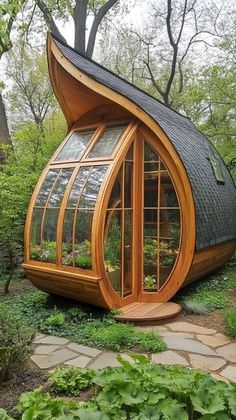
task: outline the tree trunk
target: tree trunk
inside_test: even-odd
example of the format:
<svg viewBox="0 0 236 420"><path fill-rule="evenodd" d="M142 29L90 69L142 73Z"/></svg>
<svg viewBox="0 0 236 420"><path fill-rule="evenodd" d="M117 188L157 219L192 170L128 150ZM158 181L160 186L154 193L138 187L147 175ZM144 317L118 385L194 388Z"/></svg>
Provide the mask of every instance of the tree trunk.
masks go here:
<svg viewBox="0 0 236 420"><path fill-rule="evenodd" d="M10 269L9 276L5 282L4 285L4 293L7 294L9 293L9 288L14 272L15 268L14 255L13 251L10 251L9 253L10 265Z"/></svg>
<svg viewBox="0 0 236 420"><path fill-rule="evenodd" d="M5 109L5 107L1 93L0 94L0 145L2 144L7 145L11 145L12 147L12 144L9 132L6 114ZM4 153L3 153L0 148L0 164L4 162L5 158L4 157Z"/></svg>
<svg viewBox="0 0 236 420"><path fill-rule="evenodd" d="M5 109L5 107L1 93L0 94L0 143L6 144L10 144L11 146L11 141L9 132L6 114Z"/></svg>

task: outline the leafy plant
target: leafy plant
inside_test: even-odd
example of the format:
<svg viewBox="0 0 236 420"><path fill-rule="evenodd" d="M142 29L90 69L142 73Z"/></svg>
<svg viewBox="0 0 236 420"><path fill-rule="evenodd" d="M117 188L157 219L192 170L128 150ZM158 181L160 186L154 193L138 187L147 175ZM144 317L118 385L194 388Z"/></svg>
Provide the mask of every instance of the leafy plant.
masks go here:
<svg viewBox="0 0 236 420"><path fill-rule="evenodd" d="M73 408L77 408L77 405L71 401L72 402L66 403L62 399L56 398L52 398L49 393L44 393L41 388L38 388L33 391L25 393L21 395L19 403L17 407L18 412L22 415L22 419L26 419L49 420L59 418L66 418L65 415L69 414L69 410Z"/></svg>
<svg viewBox="0 0 236 420"><path fill-rule="evenodd" d="M91 269L92 265L92 260L90 255L82 254L80 255L75 256L75 266L78 267L85 269Z"/></svg>
<svg viewBox="0 0 236 420"><path fill-rule="evenodd" d="M190 313L196 314L200 314L199 315L208 313L212 310L211 309L208 303L204 301L201 301L193 297L194 298L185 298L183 301L183 306L186 311Z"/></svg>
<svg viewBox="0 0 236 420"><path fill-rule="evenodd" d="M81 390L83 390L91 386L95 373L92 369L82 369L71 366L66 368L64 367L59 367L54 370L50 375L49 379L52 384L52 388L55 392L59 393L63 393L68 396L78 396Z"/></svg>
<svg viewBox="0 0 236 420"><path fill-rule="evenodd" d="M231 308L227 310L226 310L224 314L224 320L227 333L231 336L235 338L236 336L236 308Z"/></svg>
<svg viewBox="0 0 236 420"><path fill-rule="evenodd" d="M13 418L9 416L8 415L6 411L4 409L0 408L0 419L3 420L13 420Z"/></svg>
<svg viewBox="0 0 236 420"><path fill-rule="evenodd" d="M20 398L18 409L22 419L49 420L59 419L82 420L175 420L230 420L236 417L236 383L225 383L214 379L206 372L175 365L167 366L153 363L145 356L131 354L132 362L128 361L119 356L117 358L121 366L117 368L108 367L95 372L91 370L91 377L88 378L88 369L82 370L86 372L84 386L96 386L96 391L89 401L76 403L71 401L51 397L48 393L44 393L41 388L24 394ZM73 396L77 386L81 386L80 379L77 385L78 369L72 369L58 368L51 376L58 374L56 378L56 392L68 393Z"/></svg>
<svg viewBox="0 0 236 420"><path fill-rule="evenodd" d="M146 236L144 243L144 265L148 265L151 266L156 265L157 257L157 241L158 240L147 237Z"/></svg>
<svg viewBox="0 0 236 420"><path fill-rule="evenodd" d="M41 260L45 262L49 262L54 263L56 260L57 247L55 241L44 241L42 245L42 251Z"/></svg>
<svg viewBox="0 0 236 420"><path fill-rule="evenodd" d="M144 287L147 288L154 288L158 285L157 284L155 275L148 275L144 277Z"/></svg>
<svg viewBox="0 0 236 420"><path fill-rule="evenodd" d="M6 304L1 304L0 307L0 381L6 381L12 376L14 369L21 367L30 355L32 351L30 345L36 331L23 323L21 319L17 318L14 312L10 310Z"/></svg>
<svg viewBox="0 0 236 420"><path fill-rule="evenodd" d="M71 320L75 321L81 320L87 317L87 313L82 309L79 307L73 307L68 309L67 314Z"/></svg>
<svg viewBox="0 0 236 420"><path fill-rule="evenodd" d="M152 363L144 356L133 355L132 357L135 363L125 360L120 357L118 359L122 366L121 368L106 368L98 372L93 382L100 388L100 392L92 398L91 403L98 409L104 412L113 419L137 419L141 420L156 419L179 419L183 420L204 418L206 420L229 419L234 418L236 411L236 403L235 384L227 384L215 380L207 373L192 369L193 370L180 366L165 366Z"/></svg>
<svg viewBox="0 0 236 420"><path fill-rule="evenodd" d="M44 321L43 320L44 326L46 326L61 327L65 322L65 315L63 313L55 311L55 313L51 315Z"/></svg>
<svg viewBox="0 0 236 420"><path fill-rule="evenodd" d="M170 248L171 244L167 242L163 241L160 241L160 266L163 267L168 267L173 265L175 260L175 255L173 254L173 250Z"/></svg>

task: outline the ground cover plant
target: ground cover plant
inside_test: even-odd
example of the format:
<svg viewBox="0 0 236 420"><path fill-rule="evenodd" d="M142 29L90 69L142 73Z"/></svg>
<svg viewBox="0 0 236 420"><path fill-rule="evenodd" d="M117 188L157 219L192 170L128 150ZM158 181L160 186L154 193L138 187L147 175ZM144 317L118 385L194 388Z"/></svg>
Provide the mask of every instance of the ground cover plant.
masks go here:
<svg viewBox="0 0 236 420"><path fill-rule="evenodd" d="M219 309L225 309L229 307L229 291L236 288L236 273L235 268L232 269L225 269L204 278L196 282L182 290L175 296L175 300L179 302L187 312L190 312L198 314L202 314L210 312Z"/></svg>
<svg viewBox="0 0 236 420"><path fill-rule="evenodd" d="M205 372L176 365L167 366L151 363L147 357L138 355L132 355L132 361L128 361L118 357L121 366L117 368L108 367L96 372L91 370L90 376L86 373L86 386L91 388L92 392L88 400L77 402L73 399L65 399L56 397L51 393L57 391L66 395L71 394L71 384L70 380L57 390L58 380L67 376L68 379L80 376L83 369L73 368L73 375L70 368L58 368L56 374L60 376L51 375L51 387L47 393L41 388L22 394L13 415L16 420L32 420L51 420L56 418L60 420L124 420L128 419L139 420L195 420L199 419L206 420L224 420L236 418L236 384L217 381ZM73 383L73 393L81 389L81 381ZM9 419L6 412L2 411L2 419Z"/></svg>
<svg viewBox="0 0 236 420"><path fill-rule="evenodd" d="M29 324L45 333L67 338L75 342L101 348L106 348L118 351L123 350L130 350L150 352L157 352L165 350L166 346L164 342L158 335L151 332L146 333L135 330L133 326L129 324L122 324L113 320L112 314L101 309L88 306L73 306L78 304L65 298L49 297L46 293L39 291L33 291L25 294L15 296L14 301L10 300L12 310L19 315L24 322ZM9 298L5 297L5 303L9 302Z"/></svg>

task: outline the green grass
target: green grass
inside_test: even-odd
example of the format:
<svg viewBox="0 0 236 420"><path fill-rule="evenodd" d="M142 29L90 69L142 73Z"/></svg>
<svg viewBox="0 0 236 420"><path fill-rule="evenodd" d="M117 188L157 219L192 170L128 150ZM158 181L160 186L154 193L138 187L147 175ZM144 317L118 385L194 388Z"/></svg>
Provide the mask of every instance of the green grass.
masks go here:
<svg viewBox="0 0 236 420"><path fill-rule="evenodd" d="M10 295L1 299L9 304L13 312L19 314L22 319L37 329L45 333L67 338L74 342L96 347L101 348L105 348L118 351L126 350L130 350L150 352L157 352L165 350L166 346L163 340L156 334L136 331L132 325L119 323L113 320L112 314L98 308L86 305L79 304L64 298L52 297L41 291L31 291L24 294L15 295L13 300Z"/></svg>
<svg viewBox="0 0 236 420"><path fill-rule="evenodd" d="M225 327L227 332L231 337L236 338L236 308L230 308L225 311L224 316Z"/></svg>

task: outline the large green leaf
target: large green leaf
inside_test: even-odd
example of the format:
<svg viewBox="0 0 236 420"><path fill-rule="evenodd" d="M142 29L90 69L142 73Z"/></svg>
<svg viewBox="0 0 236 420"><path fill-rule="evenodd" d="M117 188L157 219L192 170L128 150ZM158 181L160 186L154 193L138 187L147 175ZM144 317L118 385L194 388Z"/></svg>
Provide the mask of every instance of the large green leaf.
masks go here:
<svg viewBox="0 0 236 420"><path fill-rule="evenodd" d="M201 417L200 418L199 420L232 420L232 418L226 414L225 414L221 412L214 414L208 414Z"/></svg>
<svg viewBox="0 0 236 420"><path fill-rule="evenodd" d="M215 389L211 390L210 390L206 388L202 388L190 397L194 408L196 411L202 414L214 414L225 409L225 407L224 398L217 393L216 394Z"/></svg>
<svg viewBox="0 0 236 420"><path fill-rule="evenodd" d="M175 419L187 420L189 419L187 411L185 409L185 404L180 403L176 400L168 398L159 403L157 406L158 410L163 414L165 420L177 420Z"/></svg>

